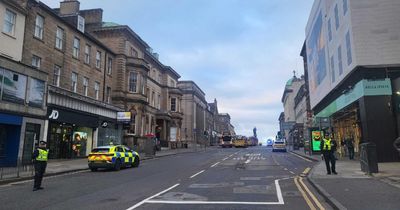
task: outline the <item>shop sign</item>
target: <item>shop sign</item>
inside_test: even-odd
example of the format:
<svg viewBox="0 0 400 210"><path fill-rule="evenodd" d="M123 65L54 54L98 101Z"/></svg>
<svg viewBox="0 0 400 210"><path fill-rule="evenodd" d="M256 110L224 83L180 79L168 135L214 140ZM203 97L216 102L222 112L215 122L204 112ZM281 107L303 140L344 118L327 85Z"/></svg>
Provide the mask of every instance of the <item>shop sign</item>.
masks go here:
<svg viewBox="0 0 400 210"><path fill-rule="evenodd" d="M322 131L316 130L312 131L311 132L312 151L320 151L320 146L322 138Z"/></svg>
<svg viewBox="0 0 400 210"><path fill-rule="evenodd" d="M131 112L117 112L117 121L119 122L123 122L127 123L131 121Z"/></svg>
<svg viewBox="0 0 400 210"><path fill-rule="evenodd" d="M352 87L330 104L324 109L315 116L320 117L328 117L352 103L356 101L360 98L364 96L388 95L392 95L392 90L390 80L391 79L387 78L383 80L362 80Z"/></svg>
<svg viewBox="0 0 400 210"><path fill-rule="evenodd" d="M107 121L103 121L101 124L102 127L104 128L108 127L108 122Z"/></svg>
<svg viewBox="0 0 400 210"><path fill-rule="evenodd" d="M59 114L58 110L53 109L50 115L49 114L49 119L53 119L54 120L58 119L59 115Z"/></svg>

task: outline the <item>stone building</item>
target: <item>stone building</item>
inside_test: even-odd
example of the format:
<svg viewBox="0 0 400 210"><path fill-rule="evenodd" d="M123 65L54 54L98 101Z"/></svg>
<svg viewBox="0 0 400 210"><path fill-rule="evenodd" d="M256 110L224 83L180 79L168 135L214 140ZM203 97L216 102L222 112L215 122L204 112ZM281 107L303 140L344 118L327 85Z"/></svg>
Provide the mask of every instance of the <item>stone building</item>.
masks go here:
<svg viewBox="0 0 400 210"><path fill-rule="evenodd" d="M47 96L46 88L48 77L48 73L40 69L31 66L31 62L27 65L20 62L22 61L25 27L25 22L27 19L28 11L26 7L26 2L18 1L1 0L0 3L0 104L0 166L14 166L18 164L31 163L31 153L35 144L40 140L46 140L45 131L46 105L45 100Z"/></svg>
<svg viewBox="0 0 400 210"><path fill-rule="evenodd" d="M47 86L47 113L44 126L44 135L47 140L50 151L49 158L70 158L86 156L95 146L108 144L111 140L117 143L121 143L122 127L116 120L117 112L123 110L112 105L112 81L115 76L115 54L108 48L88 33L85 29L85 18L80 14L78 1L62 1L59 9L52 9L40 2L32 0L26 0L26 10L28 11L26 20L23 53L21 62L42 71L48 73Z"/></svg>
<svg viewBox="0 0 400 210"><path fill-rule="evenodd" d="M207 113L206 117L207 121L206 127L208 140L211 146L212 145L217 145L219 144L218 139L217 121L218 113L218 106L217 101L215 98L213 103L208 103Z"/></svg>
<svg viewBox="0 0 400 210"><path fill-rule="evenodd" d="M158 54L153 52L150 46L133 31L129 26L108 22L103 22L102 17L103 12L101 9L81 10L82 15L86 20L87 30L101 42L105 44L116 53L115 61L116 59L115 69L112 82L112 100L113 104L132 114L130 123L126 125L126 130L124 134L124 143L133 146L138 146L140 151L148 136L155 136L161 141L161 145L165 147L171 146L175 147L177 142L182 138L180 133L183 115L181 111L182 92L176 87L180 76L173 68L163 65L158 59Z"/></svg>
<svg viewBox="0 0 400 210"><path fill-rule="evenodd" d="M204 135L206 130L206 115L207 103L205 99L205 93L199 88L195 82L191 81L178 81L178 88L183 92L182 103L183 120L182 127L182 140L187 143L191 148L198 144L206 144L206 136Z"/></svg>

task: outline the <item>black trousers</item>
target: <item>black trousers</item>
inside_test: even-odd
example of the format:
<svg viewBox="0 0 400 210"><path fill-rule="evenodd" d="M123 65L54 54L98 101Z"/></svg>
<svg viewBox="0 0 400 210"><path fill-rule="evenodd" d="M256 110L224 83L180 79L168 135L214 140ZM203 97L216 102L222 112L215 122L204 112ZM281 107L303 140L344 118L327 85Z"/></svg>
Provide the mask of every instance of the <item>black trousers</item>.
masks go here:
<svg viewBox="0 0 400 210"><path fill-rule="evenodd" d="M35 161L34 164L35 171L34 180L34 188L38 188L41 187L42 180L44 175L47 164L47 161Z"/></svg>
<svg viewBox="0 0 400 210"><path fill-rule="evenodd" d="M348 147L349 157L349 159L354 159L354 147Z"/></svg>
<svg viewBox="0 0 400 210"><path fill-rule="evenodd" d="M331 172L337 173L336 172L335 168L336 160L336 159L333 152L324 152L323 155L325 161L327 173L330 174L331 174Z"/></svg>

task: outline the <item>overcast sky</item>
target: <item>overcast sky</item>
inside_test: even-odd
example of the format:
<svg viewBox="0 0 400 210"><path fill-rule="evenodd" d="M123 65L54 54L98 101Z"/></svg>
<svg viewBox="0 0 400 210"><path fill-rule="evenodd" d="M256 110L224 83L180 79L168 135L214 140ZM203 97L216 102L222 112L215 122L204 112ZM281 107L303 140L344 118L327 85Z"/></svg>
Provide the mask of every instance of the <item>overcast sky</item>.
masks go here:
<svg viewBox="0 0 400 210"><path fill-rule="evenodd" d="M283 109L281 99L286 81L293 76L293 70L297 71L298 77L304 73L300 51L305 38L305 26L314 0L81 0L81 9L103 8L103 21L116 23L129 26L160 55L160 61L165 65L172 66L181 76L181 80L192 80L205 92L207 101L211 102L216 98L218 102L219 113L229 113L237 134L250 136L254 127L257 127L257 133L260 140L264 141L270 137L274 137L279 128L278 118ZM59 0L40 0L52 8L59 7Z"/></svg>

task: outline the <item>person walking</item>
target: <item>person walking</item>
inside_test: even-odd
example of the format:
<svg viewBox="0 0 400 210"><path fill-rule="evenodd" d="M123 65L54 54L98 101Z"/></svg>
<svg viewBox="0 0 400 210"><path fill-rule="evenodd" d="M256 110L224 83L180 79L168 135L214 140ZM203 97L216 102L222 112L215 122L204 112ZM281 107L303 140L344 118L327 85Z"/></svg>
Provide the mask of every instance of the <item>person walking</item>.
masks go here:
<svg viewBox="0 0 400 210"><path fill-rule="evenodd" d="M39 141L39 146L35 148L32 158L33 160L35 170L34 181L33 191L44 189L41 185L43 177L44 174L46 169L48 157L48 153L49 151L46 147L46 142L44 141Z"/></svg>
<svg viewBox="0 0 400 210"><path fill-rule="evenodd" d="M349 159L352 160L354 159L354 138L350 135L349 135L345 142L345 144L347 148L349 156Z"/></svg>
<svg viewBox="0 0 400 210"><path fill-rule="evenodd" d="M333 174L337 174L335 166L336 162L336 158L334 154L335 151L337 146L336 142L330 138L329 133L325 133L325 134L320 146L321 152L325 161L327 173L329 175L330 175L332 171Z"/></svg>

